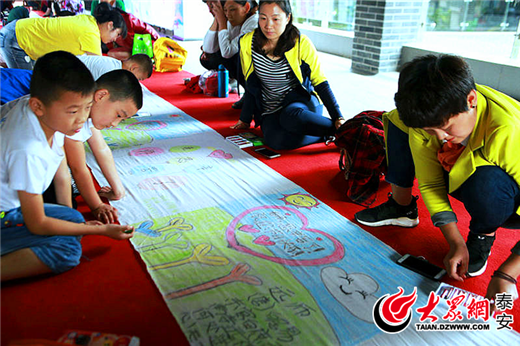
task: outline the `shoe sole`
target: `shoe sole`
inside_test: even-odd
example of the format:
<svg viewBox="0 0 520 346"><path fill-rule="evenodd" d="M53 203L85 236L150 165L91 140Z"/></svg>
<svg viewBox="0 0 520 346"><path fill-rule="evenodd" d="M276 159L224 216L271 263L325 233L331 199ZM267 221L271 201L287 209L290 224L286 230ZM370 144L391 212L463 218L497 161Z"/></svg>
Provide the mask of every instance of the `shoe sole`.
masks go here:
<svg viewBox="0 0 520 346"><path fill-rule="evenodd" d="M485 271L486 270L488 261L486 259L486 261L482 268L475 272L471 273L468 272L467 275L470 277L476 277L482 275Z"/></svg>
<svg viewBox="0 0 520 346"><path fill-rule="evenodd" d="M403 227L410 228L417 226L419 223L419 218L413 219L403 217L395 219L391 219L375 222L370 222L362 221L356 218L356 221L364 225L374 227L386 226L391 225Z"/></svg>

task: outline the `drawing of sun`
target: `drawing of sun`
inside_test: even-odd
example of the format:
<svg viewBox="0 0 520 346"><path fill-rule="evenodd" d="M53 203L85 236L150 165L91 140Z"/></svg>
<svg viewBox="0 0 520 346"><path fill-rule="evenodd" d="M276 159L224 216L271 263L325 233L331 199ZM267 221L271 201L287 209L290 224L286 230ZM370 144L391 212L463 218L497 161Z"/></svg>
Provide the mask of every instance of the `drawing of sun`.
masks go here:
<svg viewBox="0 0 520 346"><path fill-rule="evenodd" d="M319 202L313 197L307 194L295 193L296 194L286 195L284 193L284 197L279 199L284 201L287 205L293 205L297 207L298 208L306 208L310 209L319 205Z"/></svg>

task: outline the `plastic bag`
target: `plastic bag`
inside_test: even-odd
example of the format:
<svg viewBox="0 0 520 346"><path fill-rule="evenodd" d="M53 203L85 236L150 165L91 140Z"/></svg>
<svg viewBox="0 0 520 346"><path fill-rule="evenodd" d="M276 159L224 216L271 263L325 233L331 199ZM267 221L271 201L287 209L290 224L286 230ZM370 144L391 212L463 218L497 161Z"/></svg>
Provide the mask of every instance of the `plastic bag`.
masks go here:
<svg viewBox="0 0 520 346"><path fill-rule="evenodd" d="M205 95L212 96L218 96L218 71L214 70L210 70L206 71L200 76L199 81L199 85Z"/></svg>
<svg viewBox="0 0 520 346"><path fill-rule="evenodd" d="M187 50L182 47L175 41L169 38L165 37L161 37L153 44L153 48L154 56L156 67L156 71L161 72L165 72L169 71L174 72L181 71L184 64L185 64L187 56Z"/></svg>
<svg viewBox="0 0 520 346"><path fill-rule="evenodd" d="M151 35L149 34L139 34L135 33L134 36L132 52L132 55L139 54L145 54L152 58L154 53L153 52L153 48Z"/></svg>
<svg viewBox="0 0 520 346"><path fill-rule="evenodd" d="M202 89L200 87L199 83L200 75L192 77L186 82L185 80L185 85L186 89L195 94L202 93Z"/></svg>

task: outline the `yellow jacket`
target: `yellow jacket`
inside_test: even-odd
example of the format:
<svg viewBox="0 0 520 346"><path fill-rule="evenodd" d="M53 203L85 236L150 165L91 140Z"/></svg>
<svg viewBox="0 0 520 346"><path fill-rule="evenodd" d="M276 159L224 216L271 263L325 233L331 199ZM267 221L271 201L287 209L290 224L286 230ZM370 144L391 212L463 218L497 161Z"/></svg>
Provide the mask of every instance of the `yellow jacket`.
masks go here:
<svg viewBox="0 0 520 346"><path fill-rule="evenodd" d="M341 112L334 96L325 76L322 71L317 52L311 41L307 36L301 34L296 41L294 47L283 53L296 77L300 83L299 87L305 96L307 100L311 100L311 95L316 96L319 102L324 104L331 118L335 120L341 117ZM261 116L263 108L261 93L261 83L254 71L254 66L252 56L252 42L255 31L261 29L256 30L246 34L240 39L240 67L241 76L246 82L244 102L240 118L243 122L250 123L254 115L257 126L261 121ZM295 97L293 93L286 97ZM283 101L289 102L287 98Z"/></svg>
<svg viewBox="0 0 520 346"><path fill-rule="evenodd" d="M310 77L310 81L313 86L319 85L327 80L324 74L322 73L316 49L309 38L301 33L299 40L297 40L294 47L290 50L285 52L285 56L288 61L291 68L302 85L307 89L309 89L305 82L308 77ZM243 75L246 82L254 70L252 58L252 49L251 49L253 37L255 30L244 35L240 40L240 61Z"/></svg>
<svg viewBox="0 0 520 346"><path fill-rule="evenodd" d="M452 212L447 193L451 193L460 187L475 171L478 166L499 166L520 185L520 158L519 154L520 142L520 102L504 94L485 86L477 85L477 119L474 129L464 150L449 173L449 191L447 191L443 176L443 169L437 157L437 153L442 144L439 139L418 128L407 128L399 118L397 110L384 114L385 133L389 121L405 132L409 133L409 142L415 166L415 171L422 197L432 217L436 214L442 212ZM520 208L515 212L520 215Z"/></svg>

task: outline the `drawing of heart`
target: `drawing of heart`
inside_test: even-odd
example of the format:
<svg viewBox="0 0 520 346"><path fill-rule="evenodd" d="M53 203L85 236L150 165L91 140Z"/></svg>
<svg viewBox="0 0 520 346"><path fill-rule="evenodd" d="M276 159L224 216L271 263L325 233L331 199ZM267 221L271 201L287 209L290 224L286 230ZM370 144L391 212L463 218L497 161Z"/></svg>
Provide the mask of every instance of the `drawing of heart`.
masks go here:
<svg viewBox="0 0 520 346"><path fill-rule="evenodd" d="M259 230L250 225L244 225L240 227L239 226L239 230L244 232L251 233L256 233L260 232Z"/></svg>
<svg viewBox="0 0 520 346"><path fill-rule="evenodd" d="M233 158L232 154L228 153L226 153L222 150L218 149L219 150L215 150L209 155L208 156L213 158L224 159L231 159Z"/></svg>
<svg viewBox="0 0 520 346"><path fill-rule="evenodd" d="M372 313L373 307L378 298L374 294L379 288L379 284L371 277L363 273L357 273L349 274L341 268L329 266L322 269L320 275L323 283L330 294L344 307L353 315L359 319L369 323L373 323Z"/></svg>
<svg viewBox="0 0 520 346"><path fill-rule="evenodd" d="M334 237L320 230L308 228L308 221L305 215L293 208L282 206L260 206L245 211L233 219L226 229L226 239L231 247L240 252L248 254L277 263L294 266L312 266L329 264L341 260L344 256L345 250L342 244ZM269 235L259 235L252 243L260 245L267 245L271 246L272 255L262 252L257 251L249 244L238 240L238 236L237 231L242 231L250 233L258 233L262 230L257 229L250 224L257 214L268 213L278 213L276 212L285 214L284 220L291 216L291 224L275 224L273 227L280 229L286 226L308 236L307 239L315 239L320 244L312 243L313 246L321 247L321 251L314 253L311 251L301 251L298 255L302 255L298 259L288 253L282 244L290 245L286 248L297 248L296 241L297 236L289 232L282 235L283 240L276 243L272 241ZM277 256L276 253L282 253L284 256ZM243 226L237 227L239 224L243 224Z"/></svg>
<svg viewBox="0 0 520 346"><path fill-rule="evenodd" d="M262 235L254 240L253 243L260 245L267 246L271 246L277 244L269 239L271 238L265 235Z"/></svg>

